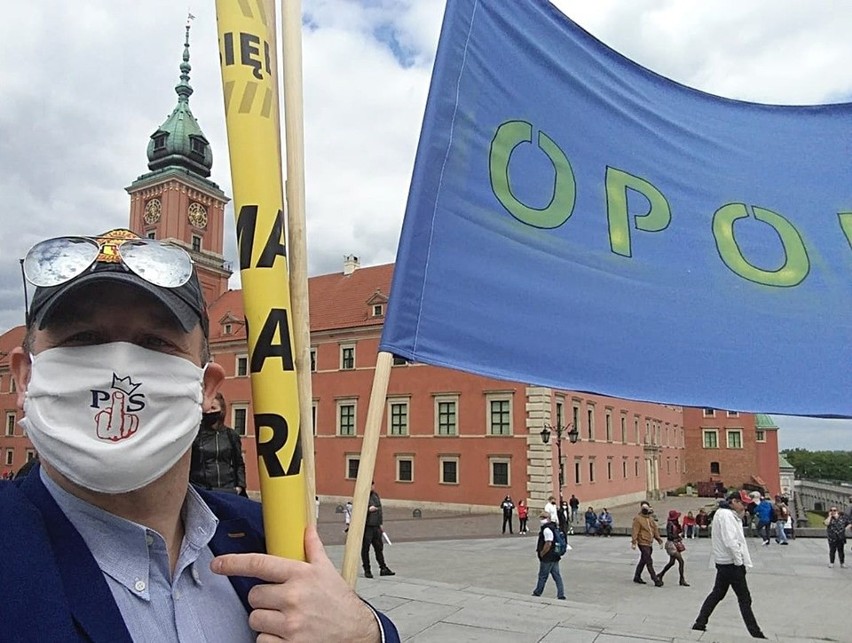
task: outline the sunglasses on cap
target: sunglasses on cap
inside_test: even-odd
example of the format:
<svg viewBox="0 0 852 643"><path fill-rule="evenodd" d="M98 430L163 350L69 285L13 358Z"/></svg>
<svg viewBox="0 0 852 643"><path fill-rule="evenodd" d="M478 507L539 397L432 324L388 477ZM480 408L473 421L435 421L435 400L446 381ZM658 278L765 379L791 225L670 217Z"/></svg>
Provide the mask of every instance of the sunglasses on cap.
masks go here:
<svg viewBox="0 0 852 643"><path fill-rule="evenodd" d="M23 261L23 271L27 281L38 287L47 288L64 284L83 274L98 263L118 264L151 284L165 288L177 288L187 283L192 276L193 262L187 252L176 246L166 244L156 240L138 238L128 231L117 231L101 237L70 236L53 238L40 242L31 248Z"/></svg>

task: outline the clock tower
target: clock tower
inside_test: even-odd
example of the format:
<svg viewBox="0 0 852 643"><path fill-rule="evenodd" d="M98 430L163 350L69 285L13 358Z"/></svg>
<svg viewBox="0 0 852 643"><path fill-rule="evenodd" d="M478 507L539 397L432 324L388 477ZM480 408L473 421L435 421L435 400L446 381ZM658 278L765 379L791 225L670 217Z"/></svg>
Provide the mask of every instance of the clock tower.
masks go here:
<svg viewBox="0 0 852 643"><path fill-rule="evenodd" d="M138 177L126 190L131 197L129 228L143 237L166 240L187 250L195 262L201 285L208 305L217 300L228 288L228 280L232 273L223 255L224 221L224 208L229 199L211 179L212 153L209 145L189 107L189 98L194 91L189 83L189 23L187 25L179 82L175 88L178 98L177 105L162 125L151 135L147 150L149 172Z"/></svg>

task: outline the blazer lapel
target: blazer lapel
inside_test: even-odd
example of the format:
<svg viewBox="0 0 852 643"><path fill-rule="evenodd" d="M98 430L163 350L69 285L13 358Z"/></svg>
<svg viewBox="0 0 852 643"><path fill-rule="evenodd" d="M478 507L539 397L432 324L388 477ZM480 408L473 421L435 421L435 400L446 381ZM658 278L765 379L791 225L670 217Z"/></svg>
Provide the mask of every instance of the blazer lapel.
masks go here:
<svg viewBox="0 0 852 643"><path fill-rule="evenodd" d="M79 627L93 642L133 643L123 619L100 569L82 538L56 503L41 481L38 466L31 471L20 488L40 510L73 617Z"/></svg>

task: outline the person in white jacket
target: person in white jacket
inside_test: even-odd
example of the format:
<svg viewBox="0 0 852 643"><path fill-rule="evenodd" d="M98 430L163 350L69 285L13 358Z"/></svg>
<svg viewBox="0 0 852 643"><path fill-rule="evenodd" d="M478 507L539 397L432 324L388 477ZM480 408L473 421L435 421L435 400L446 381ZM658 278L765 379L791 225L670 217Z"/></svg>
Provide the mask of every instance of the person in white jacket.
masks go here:
<svg viewBox="0 0 852 643"><path fill-rule="evenodd" d="M726 595L729 587L733 588L737 597L742 618L751 636L755 638L766 639L757 622L752 610L752 601L746 579L746 568L753 566L743 530L742 516L750 499L746 491L737 491L728 495L725 502L721 502L711 524L712 553L711 567L714 563L717 571L714 587L703 603L692 629L704 631L711 615L717 605Z"/></svg>

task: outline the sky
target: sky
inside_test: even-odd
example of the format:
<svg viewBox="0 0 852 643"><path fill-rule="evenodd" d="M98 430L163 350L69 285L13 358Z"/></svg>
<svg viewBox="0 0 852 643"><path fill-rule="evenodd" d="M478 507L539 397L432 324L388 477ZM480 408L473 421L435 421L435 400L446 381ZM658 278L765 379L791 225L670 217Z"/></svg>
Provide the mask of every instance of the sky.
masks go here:
<svg viewBox="0 0 852 643"><path fill-rule="evenodd" d="M63 234L92 234L127 224L129 200L123 189L146 170L146 147L150 136L174 108L187 9L195 16L191 33L191 107L213 149L213 180L231 195L213 0L192 0L189 6L169 0L41 0L9 4L0 23L0 282L0 333L23 322L23 295L18 261L37 240ZM312 275L341 271L344 255L355 254L364 266L394 262L444 4L438 0L303 0L303 50L306 198L309 270ZM825 0L772 0L693 2L678 0L557 0L554 4L599 39L640 64L681 83L719 95L758 102L805 104L848 101L852 96L852 42L846 30L852 22L852 4ZM852 449L852 421L822 422L777 416L782 447ZM226 258L235 259L234 226L226 224Z"/></svg>

